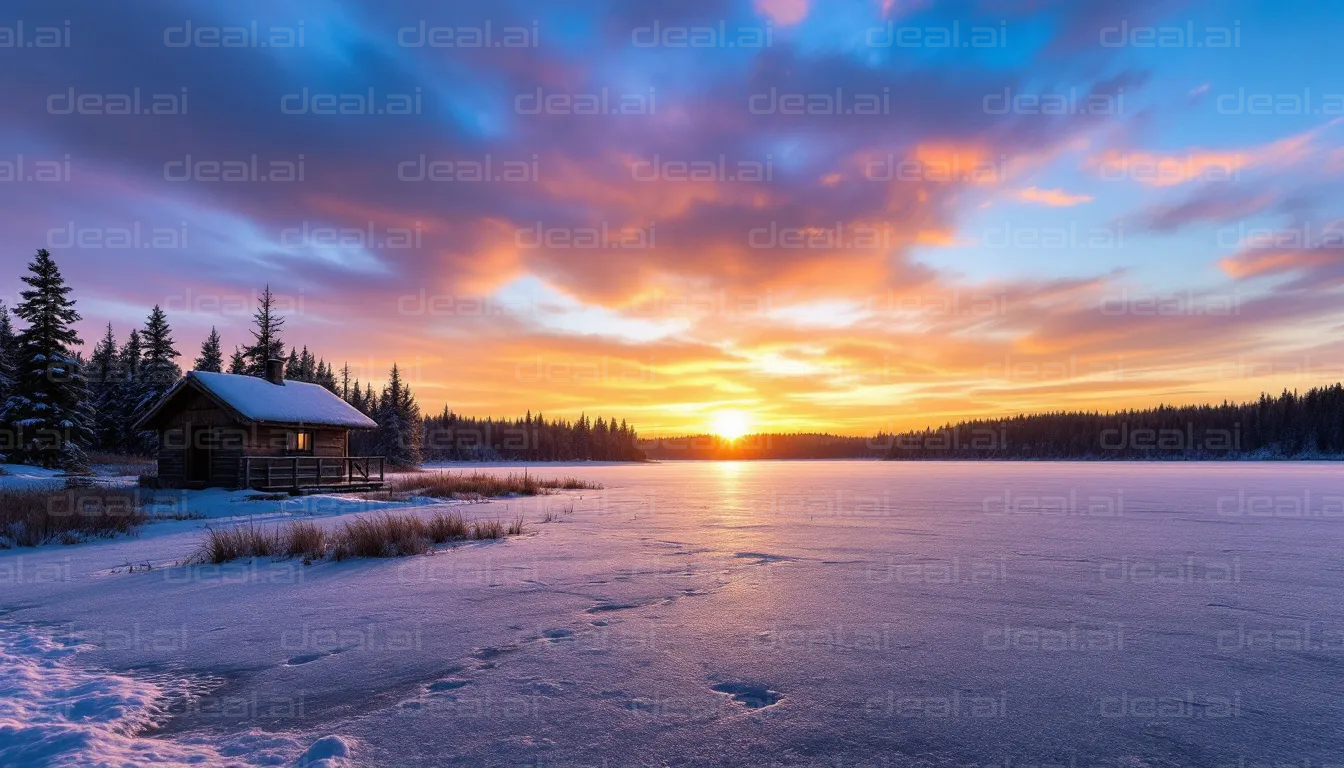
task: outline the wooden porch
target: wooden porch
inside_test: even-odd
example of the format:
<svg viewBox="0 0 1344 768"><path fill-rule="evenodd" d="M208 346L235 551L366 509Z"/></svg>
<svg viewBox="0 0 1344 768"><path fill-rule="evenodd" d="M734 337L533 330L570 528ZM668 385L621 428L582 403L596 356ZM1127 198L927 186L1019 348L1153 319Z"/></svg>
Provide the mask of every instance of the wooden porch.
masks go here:
<svg viewBox="0 0 1344 768"><path fill-rule="evenodd" d="M242 487L256 490L298 493L332 490L344 491L381 489L385 481L385 457L299 456L272 457L266 456L241 457L240 478Z"/></svg>

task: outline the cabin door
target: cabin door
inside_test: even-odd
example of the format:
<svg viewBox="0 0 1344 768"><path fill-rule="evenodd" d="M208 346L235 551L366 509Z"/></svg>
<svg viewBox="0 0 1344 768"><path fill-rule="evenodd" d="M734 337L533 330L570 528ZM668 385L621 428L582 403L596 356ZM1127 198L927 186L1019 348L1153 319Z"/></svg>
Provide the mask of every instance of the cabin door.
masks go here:
<svg viewBox="0 0 1344 768"><path fill-rule="evenodd" d="M193 426L188 428L187 469L186 479L190 482L210 483L211 478L211 462L214 443L210 428Z"/></svg>

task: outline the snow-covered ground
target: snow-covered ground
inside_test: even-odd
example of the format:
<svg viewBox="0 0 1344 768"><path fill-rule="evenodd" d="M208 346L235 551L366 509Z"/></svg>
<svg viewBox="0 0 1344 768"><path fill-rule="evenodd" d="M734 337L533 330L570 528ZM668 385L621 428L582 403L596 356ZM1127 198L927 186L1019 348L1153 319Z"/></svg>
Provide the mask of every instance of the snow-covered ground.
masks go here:
<svg viewBox="0 0 1344 768"><path fill-rule="evenodd" d="M248 501L220 490L188 495L177 507L212 517L155 522L139 538L0 552L0 765L196 764L287 765L324 759L356 765L988 765L1149 765L1322 764L1344 759L1344 566L1344 473L1337 464L691 463L529 468L540 475L576 475L606 483L608 489L461 506L467 516L529 521L526 535L415 558L303 565L287 560L183 567L204 526L228 517L265 523L301 513L328 524L372 508L351 499Z"/></svg>
<svg viewBox="0 0 1344 768"><path fill-rule="evenodd" d="M64 482L63 472L22 465L0 463L0 488L18 488L58 486Z"/></svg>

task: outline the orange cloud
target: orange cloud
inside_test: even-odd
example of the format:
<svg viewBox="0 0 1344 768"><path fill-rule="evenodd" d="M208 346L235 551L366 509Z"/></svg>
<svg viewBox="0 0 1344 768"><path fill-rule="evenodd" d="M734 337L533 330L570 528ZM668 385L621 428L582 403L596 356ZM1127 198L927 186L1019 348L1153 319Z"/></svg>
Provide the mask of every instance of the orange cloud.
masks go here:
<svg viewBox="0 0 1344 768"><path fill-rule="evenodd" d="M1247 252L1237 256L1220 260L1219 265L1228 276L1240 279L1313 268L1330 262L1334 257L1330 254L1313 251L1276 251Z"/></svg>
<svg viewBox="0 0 1344 768"><path fill-rule="evenodd" d="M1003 181L1010 170L1003 158L994 156L988 147L978 144L951 144L939 142L919 144L912 154L919 167L902 166L897 173L913 170L922 174L924 181L962 181L974 184L994 184Z"/></svg>
<svg viewBox="0 0 1344 768"><path fill-rule="evenodd" d="M1169 187L1196 181L1235 181L1243 170L1255 167L1270 166L1286 167L1304 161L1315 153L1315 140L1322 129L1314 129L1267 144L1236 150L1210 150L1202 148L1192 148L1184 153L1158 153L1143 151L1127 152L1112 150L1091 159L1090 166L1096 169L1103 180L1131 180L1148 186Z"/></svg>
<svg viewBox="0 0 1344 768"><path fill-rule="evenodd" d="M1018 200L1055 207L1069 207L1089 202L1094 199L1091 195L1081 194L1070 194L1061 189L1041 189L1034 186L1020 190L1017 194Z"/></svg>

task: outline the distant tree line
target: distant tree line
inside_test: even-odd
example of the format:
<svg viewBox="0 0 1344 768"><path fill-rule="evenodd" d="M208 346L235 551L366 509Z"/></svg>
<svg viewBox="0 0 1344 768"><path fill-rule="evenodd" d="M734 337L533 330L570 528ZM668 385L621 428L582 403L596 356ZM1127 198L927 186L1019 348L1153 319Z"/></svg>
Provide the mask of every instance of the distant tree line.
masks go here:
<svg viewBox="0 0 1344 768"><path fill-rule="evenodd" d="M573 422L559 419L547 420L542 414L532 415L530 411L521 419L474 418L456 414L445 407L442 414L425 419L423 455L427 461L563 461L584 460L607 461L643 461L646 457L638 445L638 433L624 420L598 418L594 421L583 415Z"/></svg>
<svg viewBox="0 0 1344 768"><path fill-rule="evenodd" d="M1294 459L1344 457L1344 387L1336 384L1301 392L1285 391L1277 397L1263 395L1256 401L1238 404L1169 406L1106 413L1084 412L1061 412L962 422L934 429L884 436L887 459L1086 459L1103 460L1166 459Z"/></svg>
<svg viewBox="0 0 1344 768"><path fill-rule="evenodd" d="M662 438L639 443L649 458L658 460L805 459L973 460L978 459L1023 460L1183 460L1344 458L1344 386L1337 384L1301 392L1285 391L1277 397L1263 395L1256 401L1239 404L1169 406L1104 413L1086 412L1058 412L993 419L970 420L922 430L857 437L822 434L758 434L730 440L711 435Z"/></svg>
<svg viewBox="0 0 1344 768"><path fill-rule="evenodd" d="M19 303L11 310L0 302L0 456L9 461L77 471L87 468L89 450L149 456L158 450L156 432L134 430L134 426L182 377L178 351L166 313L157 304L149 312L143 326L132 329L120 345L111 322L87 358L76 347L84 343L72 326L81 319L62 275L47 249L40 249L29 265ZM193 364L193 370L264 377L268 359L283 359L286 379L321 385L379 424L376 430L351 434L352 453L385 456L396 466L415 466L427 459L628 460L638 457L633 429L612 420L546 421L529 413L523 420L470 419L445 410L443 415L426 420L395 362L381 391L352 377L347 363L339 371L306 348L286 347L283 337L284 318L278 314L268 285L259 299L249 343L235 346L226 366L220 334L212 327ZM16 331L10 313L27 324Z"/></svg>
<svg viewBox="0 0 1344 768"><path fill-rule="evenodd" d="M887 454L888 436L866 437L843 436L823 433L791 433L787 434L758 434L748 435L732 440L708 434L650 439L638 444L650 459L660 460L832 459L881 459Z"/></svg>

